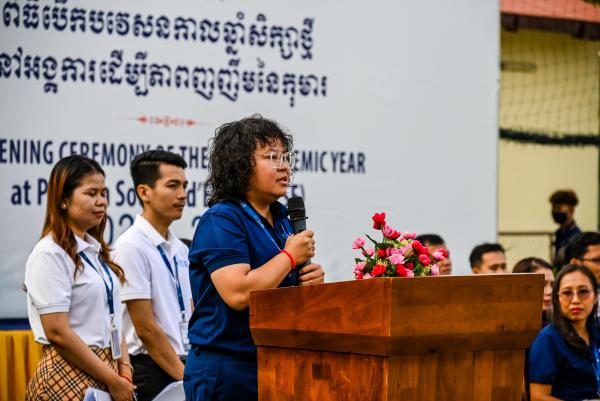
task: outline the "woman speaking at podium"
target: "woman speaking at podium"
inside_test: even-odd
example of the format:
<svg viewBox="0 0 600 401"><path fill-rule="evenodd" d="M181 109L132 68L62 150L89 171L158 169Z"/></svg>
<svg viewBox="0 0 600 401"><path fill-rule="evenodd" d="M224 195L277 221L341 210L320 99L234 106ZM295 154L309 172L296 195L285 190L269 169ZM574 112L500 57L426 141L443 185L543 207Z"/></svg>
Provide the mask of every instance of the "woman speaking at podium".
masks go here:
<svg viewBox="0 0 600 401"><path fill-rule="evenodd" d="M313 232L309 230L293 235L286 207L276 200L286 195L292 173L294 157L291 136L287 134L274 122L259 115L222 125L217 131L211 145L207 186L210 208L199 221L190 250L190 281L195 309L189 322L189 339L192 346L187 359L184 374L184 386L187 401L231 400L242 401L257 401L257 371L256 350L250 333L248 304L250 291L296 285L323 283L323 272L319 264L310 264L299 270L294 269L313 257L315 249Z"/></svg>
<svg viewBox="0 0 600 401"><path fill-rule="evenodd" d="M82 400L87 389L91 387L107 391L115 401L131 400L133 396L132 374L126 344L121 337L121 304L119 289L124 280L123 270L111 260L108 247L102 238L106 222L107 199L104 172L96 161L80 156L70 156L60 160L52 169L48 184L46 215L41 239L34 247L26 263L25 284L27 295L29 320L36 341L43 344L43 355L27 388L26 400Z"/></svg>

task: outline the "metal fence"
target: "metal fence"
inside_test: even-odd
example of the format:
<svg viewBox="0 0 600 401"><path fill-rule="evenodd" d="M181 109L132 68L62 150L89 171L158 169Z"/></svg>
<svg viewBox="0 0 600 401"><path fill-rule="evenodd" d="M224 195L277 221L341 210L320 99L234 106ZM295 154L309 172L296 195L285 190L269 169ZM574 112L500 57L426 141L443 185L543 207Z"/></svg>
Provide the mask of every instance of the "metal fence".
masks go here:
<svg viewBox="0 0 600 401"><path fill-rule="evenodd" d="M498 234L498 242L505 248L507 258L508 270L511 271L513 266L522 259L528 257L537 257L545 260L551 263L554 253L553 237L555 232L539 231L500 231Z"/></svg>

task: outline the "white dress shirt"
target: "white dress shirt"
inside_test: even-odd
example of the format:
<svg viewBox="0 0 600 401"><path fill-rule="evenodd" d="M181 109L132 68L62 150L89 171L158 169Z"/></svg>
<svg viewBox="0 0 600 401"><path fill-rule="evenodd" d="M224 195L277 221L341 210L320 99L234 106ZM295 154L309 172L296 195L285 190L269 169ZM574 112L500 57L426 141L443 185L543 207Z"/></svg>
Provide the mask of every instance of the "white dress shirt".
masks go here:
<svg viewBox="0 0 600 401"><path fill-rule="evenodd" d="M114 245L113 258L125 271L126 282L121 291L121 298L123 302L132 300L143 299L151 300L155 319L158 325L164 332L177 355L186 355L180 329L180 324L182 320L175 281L156 246L162 247L174 272L176 260L177 271L182 293L185 312L185 322L190 321L192 300L189 278L188 248L169 230L166 240L143 216L138 215L133 225L120 236ZM147 352L136 333L126 306L123 309L123 322L125 336L130 354L135 355Z"/></svg>
<svg viewBox="0 0 600 401"><path fill-rule="evenodd" d="M85 240L75 236L77 243L77 253L83 252L94 265L94 269L83 260L83 269L77 269L73 260L53 239L50 235L43 238L34 247L26 263L25 284L27 295L28 318L36 341L43 344L49 344L41 323L40 315L61 312L68 312L70 326L86 345L104 348L110 348L110 329L111 323L104 277L110 288L110 283L99 260L100 243L86 233ZM122 317L122 309L120 297L120 282L115 274L109 270L112 279L115 316L115 322L121 339Z"/></svg>

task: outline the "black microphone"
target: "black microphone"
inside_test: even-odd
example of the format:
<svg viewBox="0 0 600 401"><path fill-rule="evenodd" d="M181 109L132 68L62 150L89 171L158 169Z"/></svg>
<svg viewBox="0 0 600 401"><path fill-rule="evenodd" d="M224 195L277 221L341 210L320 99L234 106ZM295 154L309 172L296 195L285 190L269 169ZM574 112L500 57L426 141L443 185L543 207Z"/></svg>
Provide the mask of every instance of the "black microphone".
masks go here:
<svg viewBox="0 0 600 401"><path fill-rule="evenodd" d="M306 230L306 222L307 218L303 198L299 196L295 196L288 199L288 214L290 218L294 234L297 234L305 230ZM298 268L307 265L311 263L309 258L302 266L298 266Z"/></svg>

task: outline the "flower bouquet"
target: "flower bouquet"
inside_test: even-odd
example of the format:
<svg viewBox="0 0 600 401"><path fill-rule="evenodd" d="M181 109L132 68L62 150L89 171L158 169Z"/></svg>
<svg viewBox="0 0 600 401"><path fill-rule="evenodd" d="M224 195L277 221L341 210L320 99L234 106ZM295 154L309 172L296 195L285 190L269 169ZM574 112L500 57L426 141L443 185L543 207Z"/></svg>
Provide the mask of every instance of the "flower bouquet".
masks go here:
<svg viewBox="0 0 600 401"><path fill-rule="evenodd" d="M374 247L366 246L365 238L359 237L353 241L352 248L361 251L364 259L355 258L354 274L356 279L366 279L378 277L398 277L431 276L439 275L439 269L437 263L447 258L448 254L446 250L441 248L432 252L417 240L415 232L400 232L387 225L385 219L385 213L376 213L372 216L374 229L382 232L383 238L381 242L376 241L368 235L364 234L372 243Z"/></svg>

